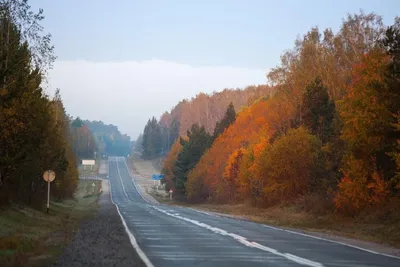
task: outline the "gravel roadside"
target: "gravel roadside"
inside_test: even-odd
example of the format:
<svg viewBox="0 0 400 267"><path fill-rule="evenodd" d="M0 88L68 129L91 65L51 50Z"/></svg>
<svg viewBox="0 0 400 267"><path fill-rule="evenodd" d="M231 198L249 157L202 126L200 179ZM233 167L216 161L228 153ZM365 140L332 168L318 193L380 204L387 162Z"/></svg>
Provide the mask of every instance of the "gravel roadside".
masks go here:
<svg viewBox="0 0 400 267"><path fill-rule="evenodd" d="M72 242L66 248L56 263L50 266L61 266L65 267L84 266L145 266L132 246L123 226L121 219L117 211L115 206L111 201L108 186L108 181L102 181L102 193L99 198L99 208L97 214L93 218L83 221Z"/></svg>

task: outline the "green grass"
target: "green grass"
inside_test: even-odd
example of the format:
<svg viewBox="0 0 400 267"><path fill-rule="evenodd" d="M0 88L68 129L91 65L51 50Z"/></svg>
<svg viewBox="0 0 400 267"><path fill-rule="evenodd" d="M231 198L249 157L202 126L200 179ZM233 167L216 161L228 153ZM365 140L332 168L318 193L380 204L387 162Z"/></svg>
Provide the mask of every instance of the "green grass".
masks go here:
<svg viewBox="0 0 400 267"><path fill-rule="evenodd" d="M97 208L97 200L101 186L101 181L95 181L85 180L80 181L74 199L63 201L65 202L52 202L50 205L50 214L45 213L45 209L40 211L29 208L20 208L12 206L0 212L0 266L43 266L55 260L62 251L63 247L70 242L82 219L94 214ZM95 183L94 190L91 184Z"/></svg>

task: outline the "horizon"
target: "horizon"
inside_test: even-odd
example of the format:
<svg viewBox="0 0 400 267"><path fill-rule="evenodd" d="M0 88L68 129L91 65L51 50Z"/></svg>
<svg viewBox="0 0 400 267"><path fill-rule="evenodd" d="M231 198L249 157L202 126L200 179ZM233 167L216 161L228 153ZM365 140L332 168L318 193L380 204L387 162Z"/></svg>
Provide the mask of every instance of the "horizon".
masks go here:
<svg viewBox="0 0 400 267"><path fill-rule="evenodd" d="M268 1L233 1L226 5L224 1L204 1L200 3L188 3L184 1L120 1L118 5L106 2L90 1L51 2L40 0L31 3L33 10L43 7L45 18L43 24L45 31L51 33L57 59L49 75L46 91L50 96L59 87L67 111L70 115L115 125L134 140L143 130L146 121L153 116L158 119L166 111L170 111L180 100L193 98L201 92L209 94L229 88L240 88L267 83L266 75L270 69L276 67L283 52L293 47L296 39L302 36L315 25L320 29L331 28L336 33L347 14L354 14L362 10L366 13L373 12L381 16L385 25L392 24L400 5L398 1L387 1L384 6L380 1L308 1L300 3L293 1L272 2Z"/></svg>

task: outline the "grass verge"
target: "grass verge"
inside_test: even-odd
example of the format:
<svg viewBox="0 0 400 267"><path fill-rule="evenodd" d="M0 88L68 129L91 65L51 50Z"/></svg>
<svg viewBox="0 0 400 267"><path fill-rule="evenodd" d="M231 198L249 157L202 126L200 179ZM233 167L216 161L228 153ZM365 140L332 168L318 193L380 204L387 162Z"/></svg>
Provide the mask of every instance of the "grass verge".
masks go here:
<svg viewBox="0 0 400 267"><path fill-rule="evenodd" d="M80 180L78 186L74 199L68 200L61 202L52 202L50 206L50 213L46 215L45 210L41 211L36 210L26 207L22 208L15 206L8 207L6 210L0 211L0 260L1 266L45 266L56 260L58 255L62 252L63 247L70 242L78 228L80 221L93 215L97 208L97 201L101 186L101 181ZM91 186L94 182L95 186Z"/></svg>

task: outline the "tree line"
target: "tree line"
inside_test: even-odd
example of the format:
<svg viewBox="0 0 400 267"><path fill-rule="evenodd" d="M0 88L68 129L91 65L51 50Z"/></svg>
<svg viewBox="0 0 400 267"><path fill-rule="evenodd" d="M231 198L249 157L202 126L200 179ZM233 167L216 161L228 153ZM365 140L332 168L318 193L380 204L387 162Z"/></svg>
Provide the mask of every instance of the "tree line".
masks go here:
<svg viewBox="0 0 400 267"><path fill-rule="evenodd" d="M221 203L237 203L250 202L254 205L262 207L298 202L308 198L314 200L312 206L325 205L323 210L335 210L344 214L353 215L370 208L383 207L400 199L400 19L396 18L395 23L388 27L383 24L380 16L361 13L348 15L337 33L328 28L322 31L316 27L297 40L293 49L282 54L280 65L270 71L267 75L269 81L268 90L254 98L245 106L240 105L234 121L218 135L211 138L210 129L218 129L219 125L214 121L214 127L207 129L205 122L194 114L201 114L215 121L216 115L206 113L212 97L202 95L203 100L201 105L192 106L192 125L186 133L179 132L180 136L173 144L164 161L165 180L168 189L173 188L184 198L190 201L211 201ZM184 101L177 105L186 105Z"/></svg>
<svg viewBox="0 0 400 267"><path fill-rule="evenodd" d="M259 98L271 94L274 88L267 85L262 85L258 86L248 86L245 90L235 89L226 89L220 92L216 92L210 95L201 93L189 100L182 100L169 112L165 112L158 121L154 116L148 120L143 133L139 135L136 141L135 151L142 153L145 158L153 158L157 156L165 155L171 148L173 144L179 136L185 136L192 125L196 123L204 127L207 132L212 134L217 124L217 122L221 120L225 113L227 107L230 103L239 110L249 105Z"/></svg>
<svg viewBox="0 0 400 267"><path fill-rule="evenodd" d="M97 148L96 153L100 156L126 156L131 153L132 147L131 140L129 136L125 134L121 133L117 126L110 124L106 124L101 121L93 121L85 120L82 124L86 125L93 135L96 143Z"/></svg>
<svg viewBox="0 0 400 267"><path fill-rule="evenodd" d="M173 121L170 125L166 125L159 121L154 117L151 118L153 119L149 119L144 129L143 134L140 134L136 142L137 145L135 150L140 153L141 153L143 158L149 159L154 158L158 156L164 155L168 152L174 141L179 135L179 122Z"/></svg>
<svg viewBox="0 0 400 267"><path fill-rule="evenodd" d="M42 87L47 71L55 60L54 49L51 43L51 35L43 33L43 28L40 24L44 17L41 9L37 14L31 11L27 1L10 0L0 2L0 151L0 205L6 205L12 202L25 203L39 207L46 198L46 185L42 177L43 172L48 169L54 170L56 174L56 179L53 183L52 196L59 200L72 197L77 185L78 177L76 166L76 160L71 143L70 118L66 113L58 90L52 99L46 95Z"/></svg>

